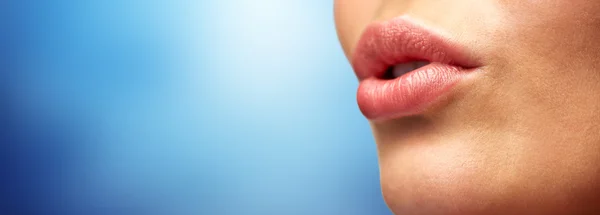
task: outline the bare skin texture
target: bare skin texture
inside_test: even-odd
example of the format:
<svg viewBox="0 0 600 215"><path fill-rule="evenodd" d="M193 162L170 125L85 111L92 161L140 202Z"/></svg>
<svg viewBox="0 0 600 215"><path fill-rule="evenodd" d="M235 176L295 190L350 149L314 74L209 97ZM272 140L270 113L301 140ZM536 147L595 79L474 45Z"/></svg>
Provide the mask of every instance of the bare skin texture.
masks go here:
<svg viewBox="0 0 600 215"><path fill-rule="evenodd" d="M397 215L421 214L425 215L518 214L562 214L600 214L600 1L596 0L335 0L335 16L338 35L346 56L350 59L362 32L369 23L386 20L403 15L467 48L484 66L454 87L446 98L419 115L371 123L378 150L383 196L390 209Z"/></svg>

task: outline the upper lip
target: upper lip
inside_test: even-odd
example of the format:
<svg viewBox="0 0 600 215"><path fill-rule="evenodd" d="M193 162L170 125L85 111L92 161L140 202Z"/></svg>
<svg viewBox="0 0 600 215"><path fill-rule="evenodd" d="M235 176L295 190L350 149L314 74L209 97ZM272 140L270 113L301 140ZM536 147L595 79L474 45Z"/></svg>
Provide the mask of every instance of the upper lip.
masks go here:
<svg viewBox="0 0 600 215"><path fill-rule="evenodd" d="M370 77L381 78L389 67L399 64L419 60L423 60L431 62L435 62L468 68L478 67L476 61L468 56L462 47L456 44L452 43L447 39L433 33L426 29L411 22L405 16L379 23L373 23L366 28L355 50L352 60L352 65L355 72L359 79L362 80Z"/></svg>

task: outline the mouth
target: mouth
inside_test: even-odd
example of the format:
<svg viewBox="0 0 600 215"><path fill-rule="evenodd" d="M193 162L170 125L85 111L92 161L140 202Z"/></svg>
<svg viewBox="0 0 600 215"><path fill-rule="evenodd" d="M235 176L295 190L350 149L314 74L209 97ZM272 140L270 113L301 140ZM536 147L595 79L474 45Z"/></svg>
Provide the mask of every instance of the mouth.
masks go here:
<svg viewBox="0 0 600 215"><path fill-rule="evenodd" d="M384 120L420 114L440 97L450 91L454 85L479 66L475 60L466 55L463 48L411 22L405 17L400 17L384 22L371 24L367 27L360 40L352 58L352 66L360 82L357 94L357 99L360 110L369 120Z"/></svg>

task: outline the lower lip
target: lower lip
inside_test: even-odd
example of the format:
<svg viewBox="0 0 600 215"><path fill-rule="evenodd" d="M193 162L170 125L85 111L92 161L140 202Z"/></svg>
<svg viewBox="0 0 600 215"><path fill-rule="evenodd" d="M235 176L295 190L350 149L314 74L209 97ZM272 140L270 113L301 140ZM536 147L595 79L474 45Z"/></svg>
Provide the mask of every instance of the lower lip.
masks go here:
<svg viewBox="0 0 600 215"><path fill-rule="evenodd" d="M469 69L459 67L446 64L436 63L430 63L430 64L396 78L387 80L380 79L373 77L361 80L357 94L358 104L362 113L370 120L383 120L420 114L423 111L446 93L468 73Z"/></svg>

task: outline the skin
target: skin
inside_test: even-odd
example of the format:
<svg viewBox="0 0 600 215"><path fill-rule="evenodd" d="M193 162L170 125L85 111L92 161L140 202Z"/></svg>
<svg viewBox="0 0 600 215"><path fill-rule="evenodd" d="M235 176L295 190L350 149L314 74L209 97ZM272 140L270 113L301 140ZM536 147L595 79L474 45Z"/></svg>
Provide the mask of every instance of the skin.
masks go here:
<svg viewBox="0 0 600 215"><path fill-rule="evenodd" d="M400 215L471 214L600 214L600 1L594 0L335 0L335 17L338 36L346 55L350 60L363 30L369 24L403 15L463 46L481 62L482 67L454 87L450 93L423 113L418 115L371 123L378 150L382 191L385 201L393 212Z"/></svg>

